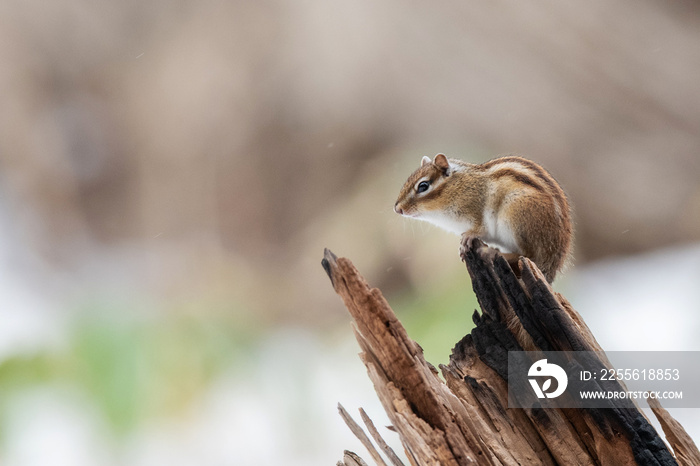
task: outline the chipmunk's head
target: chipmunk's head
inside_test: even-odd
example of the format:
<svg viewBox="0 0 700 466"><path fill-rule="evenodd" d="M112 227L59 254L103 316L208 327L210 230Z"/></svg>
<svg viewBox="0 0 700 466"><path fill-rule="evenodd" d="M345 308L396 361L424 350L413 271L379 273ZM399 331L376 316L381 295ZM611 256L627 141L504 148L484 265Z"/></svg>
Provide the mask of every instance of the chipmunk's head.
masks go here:
<svg viewBox="0 0 700 466"><path fill-rule="evenodd" d="M431 212L445 209L445 202L441 194L447 180L454 170L444 154L437 154L432 161L427 155L421 160L421 165L408 179L402 188L394 207L395 212L402 215L421 219Z"/></svg>

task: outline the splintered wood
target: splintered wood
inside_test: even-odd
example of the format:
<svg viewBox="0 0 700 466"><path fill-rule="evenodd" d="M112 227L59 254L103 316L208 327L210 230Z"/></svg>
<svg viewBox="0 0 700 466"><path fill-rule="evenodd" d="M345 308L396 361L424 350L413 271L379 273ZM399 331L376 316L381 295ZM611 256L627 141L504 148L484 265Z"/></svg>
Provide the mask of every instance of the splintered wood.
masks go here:
<svg viewBox="0 0 700 466"><path fill-rule="evenodd" d="M519 279L503 257L477 240L465 239L461 251L482 311L474 313L475 328L455 345L448 366L441 365L442 381L437 369L424 359L422 349L411 339L380 291L370 287L350 261L326 250L322 264L355 322L355 335L361 349L361 356L379 398L403 446L409 462L415 465L610 465L697 465L700 455L697 448L678 423L660 407L654 410L666 432L666 438L676 453L675 457L642 413L628 404L611 409L508 409L507 358L509 350L600 351L600 347L580 316L560 294L554 292L535 265L527 259L521 257ZM377 465L387 464L381 456L380 449L393 466L403 463L389 447L363 411L362 419L379 449L375 448L363 430L343 408L339 408L346 422L367 447ZM346 452L341 465L363 464L363 459L351 452Z"/></svg>

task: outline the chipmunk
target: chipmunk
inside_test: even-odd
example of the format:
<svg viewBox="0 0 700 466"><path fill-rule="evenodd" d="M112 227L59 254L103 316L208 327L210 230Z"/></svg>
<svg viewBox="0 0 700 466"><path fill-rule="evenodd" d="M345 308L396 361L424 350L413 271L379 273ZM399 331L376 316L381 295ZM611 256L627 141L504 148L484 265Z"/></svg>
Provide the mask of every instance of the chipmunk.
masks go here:
<svg viewBox="0 0 700 466"><path fill-rule="evenodd" d="M420 167L408 179L401 190L394 207L396 213L432 223L450 232L478 238L490 246L498 249L511 264L516 263L521 255L529 258L538 266L550 283L567 262L571 247L573 234L570 209L565 193L551 175L536 163L518 156L505 156L478 165L448 158L442 154L437 154L432 161L429 157L423 157Z"/></svg>

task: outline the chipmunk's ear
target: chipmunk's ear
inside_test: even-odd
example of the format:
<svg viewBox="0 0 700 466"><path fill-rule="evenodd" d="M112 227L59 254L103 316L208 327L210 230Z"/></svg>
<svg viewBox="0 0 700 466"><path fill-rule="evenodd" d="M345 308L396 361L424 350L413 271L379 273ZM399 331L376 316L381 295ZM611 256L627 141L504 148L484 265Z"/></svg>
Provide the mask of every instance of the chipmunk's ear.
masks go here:
<svg viewBox="0 0 700 466"><path fill-rule="evenodd" d="M427 156L424 156L421 161L421 167L427 164L431 163L431 159Z"/></svg>
<svg viewBox="0 0 700 466"><path fill-rule="evenodd" d="M434 159L433 161L434 165L442 171L445 175L446 176L448 176L450 171L450 166L448 161L445 155L443 154L437 154Z"/></svg>

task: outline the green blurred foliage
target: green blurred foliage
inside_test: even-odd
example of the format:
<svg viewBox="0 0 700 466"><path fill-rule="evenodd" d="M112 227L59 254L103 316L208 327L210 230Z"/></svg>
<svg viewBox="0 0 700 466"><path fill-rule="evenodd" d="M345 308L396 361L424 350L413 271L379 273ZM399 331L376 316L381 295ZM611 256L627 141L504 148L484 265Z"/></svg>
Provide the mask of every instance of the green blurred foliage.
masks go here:
<svg viewBox="0 0 700 466"><path fill-rule="evenodd" d="M411 293L391 299L393 308L405 326L410 337L419 343L423 349L426 360L435 365L448 363L452 349L457 342L474 327L472 316L474 310L478 308L476 297L471 290L471 286L466 276L458 276L452 281L432 290L420 290L415 293Z"/></svg>
<svg viewBox="0 0 700 466"><path fill-rule="evenodd" d="M236 312L199 315L191 311L190 307L207 308L200 303L186 308L149 317L136 317L132 311L98 304L87 306L75 315L69 326L67 344L61 349L50 349L30 355L20 355L7 358L0 363L0 426L7 426L7 409L14 396L33 387L66 387L79 394L90 404L97 408L114 435L118 437L126 435L147 418L178 415L186 411L210 385L213 380L245 361L245 356L259 335L253 322L236 319Z"/></svg>
<svg viewBox="0 0 700 466"><path fill-rule="evenodd" d="M65 359L58 357L48 352L30 354L20 354L3 359L0 363L0 443L4 443L8 429L7 412L15 396L28 387L43 385L56 380L65 369Z"/></svg>

